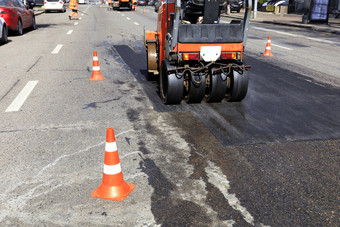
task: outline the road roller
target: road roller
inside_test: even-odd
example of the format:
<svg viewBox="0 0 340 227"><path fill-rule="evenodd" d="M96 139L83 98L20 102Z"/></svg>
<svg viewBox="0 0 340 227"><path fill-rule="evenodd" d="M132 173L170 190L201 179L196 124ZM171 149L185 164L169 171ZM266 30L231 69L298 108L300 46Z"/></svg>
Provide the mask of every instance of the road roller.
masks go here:
<svg viewBox="0 0 340 227"><path fill-rule="evenodd" d="M243 60L245 56L245 48L252 4L252 0L245 0L245 13L242 20L232 20L228 23L224 22L220 22L220 16L221 8L225 8L226 0L164 0L158 10L157 31L146 31L144 28L145 41L145 45L147 56L147 76L148 80L158 80L160 92L160 96L164 104L180 104L183 99L188 103L200 103L203 99L207 102L220 102L224 100L231 102L239 102L243 100L247 93L250 66L244 64Z"/></svg>

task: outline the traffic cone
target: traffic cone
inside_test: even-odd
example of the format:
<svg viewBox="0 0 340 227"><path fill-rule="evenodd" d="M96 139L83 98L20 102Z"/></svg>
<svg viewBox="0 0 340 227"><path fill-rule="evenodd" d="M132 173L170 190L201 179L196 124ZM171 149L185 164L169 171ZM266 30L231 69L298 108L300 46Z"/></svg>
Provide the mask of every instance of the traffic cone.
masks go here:
<svg viewBox="0 0 340 227"><path fill-rule="evenodd" d="M105 80L105 79L102 75L100 71L99 61L97 56L97 52L95 50L93 53L93 68L92 75L89 79L92 81L94 81Z"/></svg>
<svg viewBox="0 0 340 227"><path fill-rule="evenodd" d="M92 197L97 198L106 199L110 200L121 201L125 199L136 186L133 184L128 184L124 181L121 169L118 153L117 147L114 134L113 128L107 128L106 143L105 149L104 166L103 177L102 184L95 190L91 194Z"/></svg>
<svg viewBox="0 0 340 227"><path fill-rule="evenodd" d="M143 13L145 14L146 13L145 6L144 9Z"/></svg>
<svg viewBox="0 0 340 227"><path fill-rule="evenodd" d="M135 12L137 12L137 6L135 6L134 9Z"/></svg>
<svg viewBox="0 0 340 227"><path fill-rule="evenodd" d="M268 39L265 50L265 53L262 54L262 56L270 57L274 56L271 54L271 39L269 35L268 38Z"/></svg>

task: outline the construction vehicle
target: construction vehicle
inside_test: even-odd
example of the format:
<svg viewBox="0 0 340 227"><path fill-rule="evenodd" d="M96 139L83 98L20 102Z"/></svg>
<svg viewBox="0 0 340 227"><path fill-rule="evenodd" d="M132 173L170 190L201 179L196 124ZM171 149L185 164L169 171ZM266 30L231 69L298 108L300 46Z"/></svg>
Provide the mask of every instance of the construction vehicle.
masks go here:
<svg viewBox="0 0 340 227"><path fill-rule="evenodd" d="M113 3L113 10L118 10L125 9L132 10L132 0L114 0Z"/></svg>
<svg viewBox="0 0 340 227"><path fill-rule="evenodd" d="M252 4L252 0L245 0L245 12L243 20L233 20L229 23L220 23L220 9L223 8L224 0L164 0L159 8L157 30L155 31L145 31L145 46L147 54L147 72L148 80L159 79L160 94L162 101L166 104L179 104L183 99L188 103L200 103L203 99L207 102L219 102L225 99L228 101L241 101L246 95L248 88L248 75L250 67L243 64L243 61Z"/></svg>

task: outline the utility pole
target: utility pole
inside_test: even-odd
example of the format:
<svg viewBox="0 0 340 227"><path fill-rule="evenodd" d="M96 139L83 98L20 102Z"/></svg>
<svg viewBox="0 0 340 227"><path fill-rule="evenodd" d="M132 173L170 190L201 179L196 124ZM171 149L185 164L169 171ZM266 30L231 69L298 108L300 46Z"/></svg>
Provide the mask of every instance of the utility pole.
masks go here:
<svg viewBox="0 0 340 227"><path fill-rule="evenodd" d="M253 6L253 17L251 18L256 19L257 15L257 4L258 0L252 0L254 1Z"/></svg>

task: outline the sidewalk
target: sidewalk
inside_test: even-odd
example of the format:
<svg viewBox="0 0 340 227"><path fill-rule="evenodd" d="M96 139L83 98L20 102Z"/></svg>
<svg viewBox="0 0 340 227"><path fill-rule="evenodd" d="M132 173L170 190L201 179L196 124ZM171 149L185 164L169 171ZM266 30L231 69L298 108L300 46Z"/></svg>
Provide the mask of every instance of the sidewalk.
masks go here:
<svg viewBox="0 0 340 227"><path fill-rule="evenodd" d="M251 19L251 22L257 22L277 24L289 26L308 28L319 31L330 33L335 33L340 34L340 19L329 18L328 24L320 23L315 23L303 24L302 21L302 15L300 14L276 14L269 12L265 12L259 11L258 10L256 19ZM226 17L238 19L243 19L243 15L244 15L241 10L241 13L231 13L228 15L224 13L221 14L222 17ZM251 16L253 15L252 13Z"/></svg>

